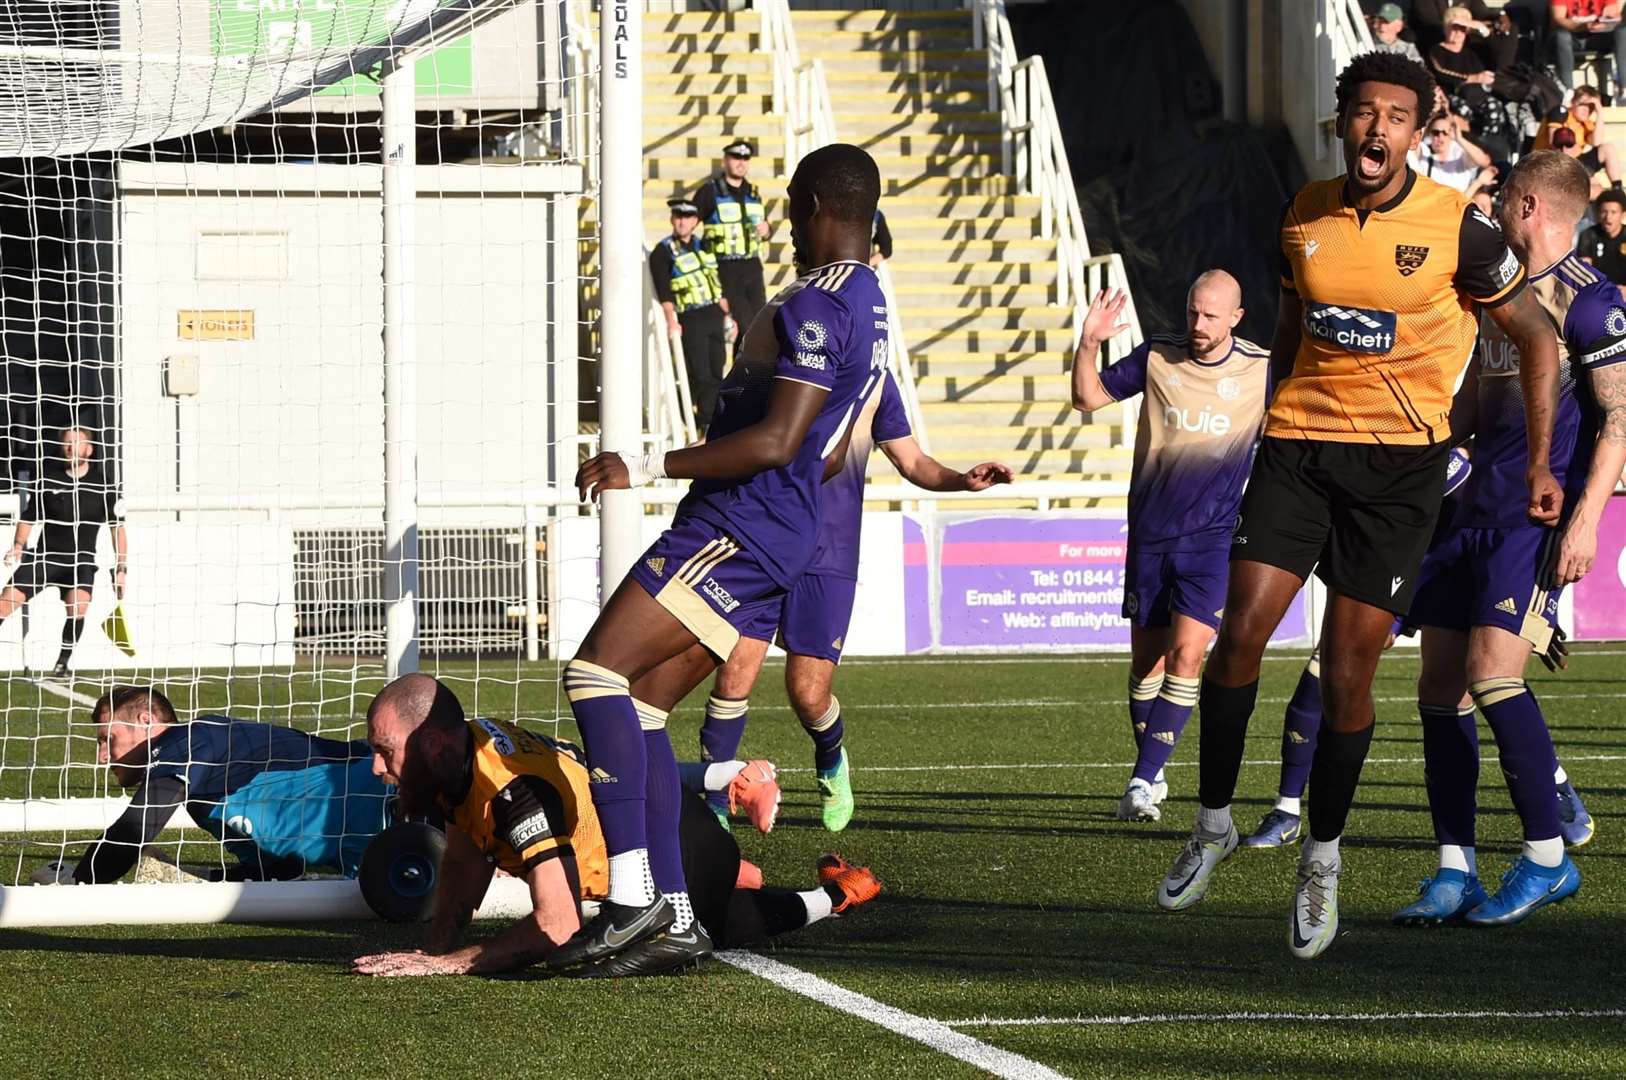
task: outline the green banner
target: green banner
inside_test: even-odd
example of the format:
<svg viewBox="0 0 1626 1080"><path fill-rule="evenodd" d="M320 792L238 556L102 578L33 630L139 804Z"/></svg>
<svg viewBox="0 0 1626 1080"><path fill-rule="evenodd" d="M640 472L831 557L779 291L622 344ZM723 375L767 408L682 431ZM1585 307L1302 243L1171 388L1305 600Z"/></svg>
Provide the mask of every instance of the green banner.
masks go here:
<svg viewBox="0 0 1626 1080"><path fill-rule="evenodd" d="M387 41L405 10L423 5L400 0L212 0L211 45L216 56L258 54L271 58L340 53L354 47ZM466 34L418 58L416 79L421 108L433 108L434 97L468 97L474 91L472 35ZM367 73L360 73L317 91L318 95L378 96L378 80Z"/></svg>

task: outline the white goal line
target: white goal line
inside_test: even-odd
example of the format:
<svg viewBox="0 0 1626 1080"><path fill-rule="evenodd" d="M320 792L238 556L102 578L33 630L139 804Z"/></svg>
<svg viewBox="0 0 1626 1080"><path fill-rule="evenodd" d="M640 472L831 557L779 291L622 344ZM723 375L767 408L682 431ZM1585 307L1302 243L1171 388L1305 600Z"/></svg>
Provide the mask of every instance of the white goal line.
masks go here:
<svg viewBox="0 0 1626 1080"><path fill-rule="evenodd" d="M1395 1022L1500 1019L1521 1020L1626 1018L1626 1008L1607 1009L1555 1009L1522 1011L1504 1010L1464 1010L1343 1013L1281 1012L1179 1013L1138 1015L1004 1018L988 1017L939 1021L944 1026L952 1029L1045 1026L1131 1026L1147 1024L1262 1022Z"/></svg>

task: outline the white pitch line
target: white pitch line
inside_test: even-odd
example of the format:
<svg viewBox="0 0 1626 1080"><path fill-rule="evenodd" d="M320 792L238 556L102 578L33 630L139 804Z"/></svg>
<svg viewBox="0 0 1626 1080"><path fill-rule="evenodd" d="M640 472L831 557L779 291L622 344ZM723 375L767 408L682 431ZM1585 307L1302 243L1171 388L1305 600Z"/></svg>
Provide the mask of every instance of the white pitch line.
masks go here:
<svg viewBox="0 0 1626 1080"><path fill-rule="evenodd" d="M867 773L953 772L966 771L1132 769L1136 763L1131 762L1077 762L958 764L906 766L862 766L860 771ZM1560 755L1563 762L1611 762L1626 761L1626 754L1593 754L1589 755ZM1426 759L1421 756L1414 757L1366 758L1364 765L1424 764ZM1275 767L1281 765L1280 758L1243 760L1242 765ZM1196 768L1199 763L1169 761L1164 768ZM815 771L809 768L779 767L778 773L803 773Z"/></svg>
<svg viewBox="0 0 1626 1080"><path fill-rule="evenodd" d="M979 700L955 702L860 702L852 707L854 712L885 711L967 710L1013 707L1038 708L1078 708L1122 704L1094 699L1031 698L1033 699ZM1626 699L1626 692L1552 693L1543 691L1539 695L1540 700ZM1416 704L1416 695L1400 696L1377 696L1373 698L1375 704ZM793 708L787 704L772 703L752 706L753 711L790 712ZM1258 705L1287 704L1291 699L1286 697L1267 697L1256 700Z"/></svg>
<svg viewBox="0 0 1626 1080"><path fill-rule="evenodd" d="M69 686L45 679L38 679L35 684L41 689L76 704L87 707L95 706L96 699L84 694L75 691Z"/></svg>
<svg viewBox="0 0 1626 1080"><path fill-rule="evenodd" d="M1585 1019L1626 1017L1626 1009L1576 1010L1568 1009L1529 1011L1477 1010L1425 1012L1356 1013L1250 1012L1054 1017L1004 1018L985 1017L942 1021L943 1025L952 1029L986 1027L1060 1026L1127 1026L1164 1023L1313 1021L1332 1022L1399 1022L1419 1020L1538 1019Z"/></svg>
<svg viewBox="0 0 1626 1080"><path fill-rule="evenodd" d="M903 1011L784 963L742 950L729 950L714 954L722 961L835 1010L861 1018L1005 1080L1066 1080L1063 1074L1023 1056L989 1045L959 1031L942 1022Z"/></svg>

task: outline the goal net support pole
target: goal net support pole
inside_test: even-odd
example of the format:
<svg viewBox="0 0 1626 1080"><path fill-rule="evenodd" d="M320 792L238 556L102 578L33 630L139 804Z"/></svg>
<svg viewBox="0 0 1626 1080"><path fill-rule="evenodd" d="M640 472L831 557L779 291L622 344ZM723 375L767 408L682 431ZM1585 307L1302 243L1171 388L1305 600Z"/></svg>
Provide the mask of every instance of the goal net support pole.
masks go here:
<svg viewBox="0 0 1626 1080"><path fill-rule="evenodd" d="M641 57L642 4L626 0L605 0L600 11L600 124L601 128L600 253L601 342L600 391L601 450L642 454L643 295ZM642 552L642 501L637 490L604 492L600 505L600 577L601 603L606 601Z"/></svg>
<svg viewBox="0 0 1626 1080"><path fill-rule="evenodd" d="M419 670L419 652L417 610L419 559L417 475L417 382L413 295L415 271L416 156L415 61L410 53L386 59L381 88L384 425L384 509L383 598L385 610L386 675L391 679Z"/></svg>

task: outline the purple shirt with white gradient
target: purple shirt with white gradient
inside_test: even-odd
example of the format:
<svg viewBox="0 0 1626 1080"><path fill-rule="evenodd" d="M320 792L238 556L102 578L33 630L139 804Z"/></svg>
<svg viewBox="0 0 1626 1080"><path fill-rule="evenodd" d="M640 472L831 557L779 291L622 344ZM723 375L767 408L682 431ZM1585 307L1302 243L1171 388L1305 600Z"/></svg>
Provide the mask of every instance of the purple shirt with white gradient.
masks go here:
<svg viewBox="0 0 1626 1080"><path fill-rule="evenodd" d="M1185 336L1155 336L1100 373L1103 387L1117 401L1142 393L1128 507L1129 542L1137 551L1166 552L1216 548L1228 549L1270 396L1268 350L1235 336L1226 355L1208 362L1192 356Z"/></svg>
<svg viewBox="0 0 1626 1080"><path fill-rule="evenodd" d="M892 376L888 371L866 400L855 421L846 459L840 470L824 484L820 513L818 547L806 573L856 579L859 566L863 495L868 458L874 445L908 437L913 434L900 393Z"/></svg>
<svg viewBox="0 0 1626 1080"><path fill-rule="evenodd" d="M863 404L884 375L888 352L886 301L874 271L862 262L842 261L813 270L780 291L750 323L732 369L722 383L707 438L716 439L760 422L766 415L774 380L785 379L822 387L830 392L791 463L739 480L696 480L677 509L677 517L691 516L712 522L748 547L778 585L788 586L806 570L817 546L824 461L839 444Z"/></svg>
<svg viewBox="0 0 1626 1080"><path fill-rule="evenodd" d="M1565 492L1565 508L1571 508L1585 486L1593 456L1601 413L1583 369L1626 362L1626 307L1615 284L1571 253L1552 267L1529 276L1530 287L1560 333L1559 401L1553 427L1549 467ZM1478 386L1472 473L1461 495L1462 504L1453 524L1463 528L1494 528L1518 526L1527 523L1527 443L1518 351L1488 316L1482 315L1477 374Z"/></svg>

